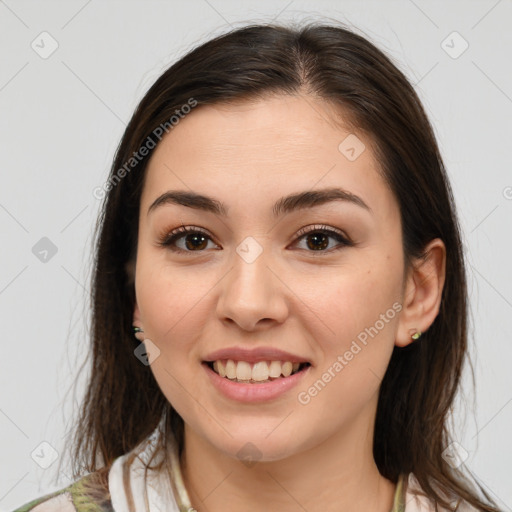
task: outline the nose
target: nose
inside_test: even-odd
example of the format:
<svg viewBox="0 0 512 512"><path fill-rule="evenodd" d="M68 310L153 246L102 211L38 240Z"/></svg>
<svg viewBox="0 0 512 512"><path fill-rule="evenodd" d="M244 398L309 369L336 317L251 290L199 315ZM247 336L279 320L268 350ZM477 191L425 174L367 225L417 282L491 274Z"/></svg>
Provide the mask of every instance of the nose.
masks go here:
<svg viewBox="0 0 512 512"><path fill-rule="evenodd" d="M237 324L241 329L248 331L256 331L268 328L272 325L283 323L288 314L287 298L289 289L280 277L278 270L267 254L271 251L267 248L252 261L237 253L233 256L233 264L230 271L219 284L221 288L217 304L217 314L219 319L224 322Z"/></svg>

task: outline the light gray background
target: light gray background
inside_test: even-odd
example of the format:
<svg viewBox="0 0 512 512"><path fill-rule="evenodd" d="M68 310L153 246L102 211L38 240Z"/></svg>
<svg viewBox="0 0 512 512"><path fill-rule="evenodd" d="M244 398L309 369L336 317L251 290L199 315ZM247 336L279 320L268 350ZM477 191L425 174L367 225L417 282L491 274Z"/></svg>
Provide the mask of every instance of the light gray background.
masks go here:
<svg viewBox="0 0 512 512"><path fill-rule="evenodd" d="M33 498L71 483L65 472L56 477L57 460L45 470L37 464L51 461L52 447L62 456L63 436L83 391L84 372L74 393L69 390L83 358L87 342L92 232L99 205L92 192L105 181L118 142L139 99L166 67L197 44L230 28L250 22L333 18L351 24L389 54L413 82L434 125L454 189L467 251L473 320L471 344L477 379L475 398L466 372L463 391L469 407L458 402L454 417L457 439L468 455L466 463L507 511L512 510L512 435L512 374L510 367L512 341L508 321L512 314L511 228L512 200L511 146L512 124L511 0L453 1L400 0L394 1L250 1L194 0L186 2L162 1L110 1L88 0L52 2L0 0L0 128L1 146L0 227L1 231L0 304L3 356L0 360L0 511L9 511ZM48 253L46 263L35 255L32 248L45 236L58 248L55 255ZM59 46L47 59L37 54L52 48L49 36L39 35L46 30ZM465 41L470 45L459 57Z"/></svg>

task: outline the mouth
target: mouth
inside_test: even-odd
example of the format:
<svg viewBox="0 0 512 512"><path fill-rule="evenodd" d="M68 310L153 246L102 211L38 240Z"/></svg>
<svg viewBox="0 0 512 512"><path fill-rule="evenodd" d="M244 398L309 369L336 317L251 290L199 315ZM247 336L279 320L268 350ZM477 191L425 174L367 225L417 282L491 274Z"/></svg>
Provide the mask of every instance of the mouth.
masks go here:
<svg viewBox="0 0 512 512"><path fill-rule="evenodd" d="M213 372L229 381L250 384L262 384L278 380L286 379L288 377L304 371L311 365L309 362L297 362L273 360L263 361L252 363L244 361L237 361L230 359L224 359L225 360L205 361L202 363L210 368Z"/></svg>

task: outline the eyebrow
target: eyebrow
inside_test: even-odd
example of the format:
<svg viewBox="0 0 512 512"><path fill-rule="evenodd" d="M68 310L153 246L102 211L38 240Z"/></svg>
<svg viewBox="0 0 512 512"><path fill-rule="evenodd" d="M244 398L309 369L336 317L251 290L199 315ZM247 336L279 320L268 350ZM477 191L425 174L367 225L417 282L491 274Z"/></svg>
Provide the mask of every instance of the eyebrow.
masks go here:
<svg viewBox="0 0 512 512"><path fill-rule="evenodd" d="M358 196L342 188L327 188L324 189L305 191L280 198L274 205L272 209L274 217L290 213L299 210L313 207L336 201L341 201L354 204L366 210L371 213L371 208ZM150 206L147 213L148 215L158 207L168 204L174 204L213 213L227 218L227 208L225 204L211 197L193 192L178 190L169 190L158 197Z"/></svg>

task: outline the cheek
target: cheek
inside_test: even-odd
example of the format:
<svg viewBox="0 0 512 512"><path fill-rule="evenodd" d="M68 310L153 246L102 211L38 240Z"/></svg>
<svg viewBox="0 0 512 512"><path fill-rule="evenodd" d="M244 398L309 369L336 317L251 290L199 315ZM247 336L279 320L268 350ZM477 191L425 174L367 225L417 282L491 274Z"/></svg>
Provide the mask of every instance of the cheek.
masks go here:
<svg viewBox="0 0 512 512"><path fill-rule="evenodd" d="M137 299L142 312L144 322L153 326L165 327L169 328L187 314L205 293L204 289L208 288L203 279L198 278L196 274L186 269L177 268L160 261L149 261L137 269Z"/></svg>
<svg viewBox="0 0 512 512"><path fill-rule="evenodd" d="M313 314L312 318L323 338L329 340L333 349L338 350L348 344L360 334L378 322L377 327L381 330L388 330L388 326L395 315L393 304L399 296L397 286L390 280L394 279L391 269L381 269L376 265L368 266L362 268L355 267L340 269L334 269L332 273L326 274L321 278L303 283L303 287L300 296ZM381 315L386 315L384 328L380 321Z"/></svg>
<svg viewBox="0 0 512 512"><path fill-rule="evenodd" d="M155 263L146 264L138 269L137 297L146 333L159 349L159 355L151 364L150 368L161 390L168 400L184 417L188 417L188 411L195 407L185 383L194 378L194 372L200 372L201 368L198 362L199 356L194 349L198 346L196 342L204 331L207 285L190 271L186 271Z"/></svg>
<svg viewBox="0 0 512 512"><path fill-rule="evenodd" d="M336 284L315 295L313 303L319 319L315 320L315 340L321 340L322 352L317 374L301 388L301 394L298 398L300 404L307 404L304 409L312 415L322 414L326 423L340 424L354 416L371 401L376 399L376 394L387 368L394 346L394 334L400 308L394 286L389 282L390 276L380 272L374 267L371 271L355 272L337 278Z"/></svg>

